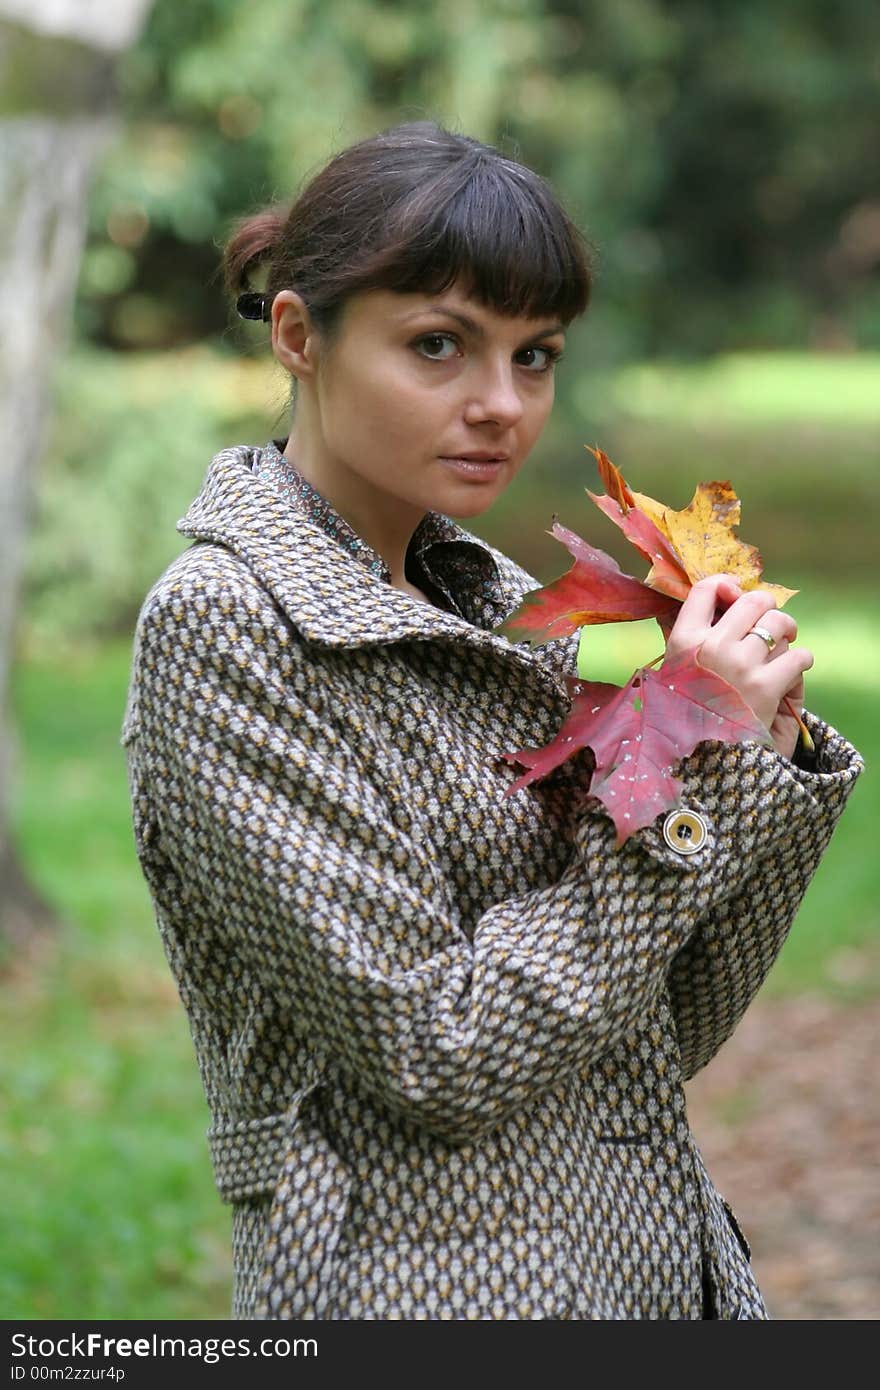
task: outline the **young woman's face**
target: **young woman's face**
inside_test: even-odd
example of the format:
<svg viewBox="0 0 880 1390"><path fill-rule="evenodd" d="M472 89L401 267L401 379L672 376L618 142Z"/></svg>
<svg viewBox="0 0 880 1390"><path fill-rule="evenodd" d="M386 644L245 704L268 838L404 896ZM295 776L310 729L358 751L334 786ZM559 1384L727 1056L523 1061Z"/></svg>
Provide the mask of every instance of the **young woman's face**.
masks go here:
<svg viewBox="0 0 880 1390"><path fill-rule="evenodd" d="M355 296L346 307L332 342L319 350L313 386L312 439L308 441L309 456L333 482L337 500L348 485L360 508L366 503L418 519L429 508L461 519L482 513L511 482L537 440L554 400L554 365L564 345L564 327L552 318L503 317L454 287L438 296L372 290Z"/></svg>

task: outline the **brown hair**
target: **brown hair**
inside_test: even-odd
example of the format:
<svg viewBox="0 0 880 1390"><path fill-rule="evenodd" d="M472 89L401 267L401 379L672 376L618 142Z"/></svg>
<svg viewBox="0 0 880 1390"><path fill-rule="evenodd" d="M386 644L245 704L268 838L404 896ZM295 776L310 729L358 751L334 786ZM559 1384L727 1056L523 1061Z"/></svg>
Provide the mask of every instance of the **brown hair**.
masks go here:
<svg viewBox="0 0 880 1390"><path fill-rule="evenodd" d="M319 329L331 335L342 306L356 292L372 289L440 294L459 279L477 299L502 314L531 317L553 315L566 324L586 309L592 284L589 248L546 181L529 168L502 155L497 149L429 122L412 122L364 139L337 154L305 187L292 205L274 205L237 224L224 251L223 272L228 292L236 299L260 269L266 272L264 296L267 308L281 288L295 289L304 299Z"/></svg>

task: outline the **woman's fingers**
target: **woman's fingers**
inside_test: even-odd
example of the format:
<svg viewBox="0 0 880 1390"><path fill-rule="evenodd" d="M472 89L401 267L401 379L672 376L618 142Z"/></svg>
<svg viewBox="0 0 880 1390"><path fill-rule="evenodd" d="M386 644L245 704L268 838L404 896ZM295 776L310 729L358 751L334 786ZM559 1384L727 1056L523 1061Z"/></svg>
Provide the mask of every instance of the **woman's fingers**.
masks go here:
<svg viewBox="0 0 880 1390"><path fill-rule="evenodd" d="M762 623L765 615L771 612L778 612L775 598L770 594L761 590L753 590L742 594L719 618L714 627L723 638L741 639L756 624Z"/></svg>
<svg viewBox="0 0 880 1390"><path fill-rule="evenodd" d="M694 648L700 649L708 639L714 648L723 643L741 640L757 626L764 626L772 641L765 640L766 653L770 654L778 644L793 642L797 632L795 621L777 609L774 596L760 589L743 593L737 582L729 575L721 574L700 581L694 585L684 602L669 636L667 649L672 656ZM761 640L758 634L747 645Z"/></svg>
<svg viewBox="0 0 880 1390"><path fill-rule="evenodd" d="M780 611L773 596L758 590L745 593L731 605L705 635L701 648L701 661L730 646L731 642L737 644L735 659L746 667L782 656L797 636L797 624L791 616Z"/></svg>
<svg viewBox="0 0 880 1390"><path fill-rule="evenodd" d="M726 609L742 595L742 588L732 576L723 573L710 576L695 583L683 603L681 613L690 622L712 624L719 608Z"/></svg>
<svg viewBox="0 0 880 1390"><path fill-rule="evenodd" d="M813 654L805 648L791 646L797 635L797 624L789 614L779 611L774 595L760 589L743 592L731 575L721 574L696 582L682 605L667 642L667 656L672 658L694 650L701 665L722 677L735 688L771 734L778 751L789 757L797 736L797 724L793 714L803 706L803 673L813 665Z"/></svg>
<svg viewBox="0 0 880 1390"><path fill-rule="evenodd" d="M716 575L696 583L684 602L668 639L667 656L677 656L695 649L700 664L732 684L761 721L770 729L789 690L802 688L803 673L813 665L813 655L807 649L791 646L797 635L797 624L790 615L779 610L773 595L760 589L744 592L730 575Z"/></svg>
<svg viewBox="0 0 880 1390"><path fill-rule="evenodd" d="M791 690L801 690L803 673L813 665L813 655L807 648L789 647L771 658L761 654L758 641L755 637L747 642L743 639L724 642L712 647L707 640L700 653L700 664L713 671L734 686L759 719L769 729L777 716L780 705ZM757 649L754 656L750 655L753 647Z"/></svg>
<svg viewBox="0 0 880 1390"><path fill-rule="evenodd" d="M804 647L791 647L774 659L766 662L760 670L760 674L766 683L769 691L776 692L777 704L814 664L813 653Z"/></svg>
<svg viewBox="0 0 880 1390"><path fill-rule="evenodd" d="M757 644L763 647L763 652L757 649L757 659L764 661L778 659L797 638L797 622L788 614L781 611L774 606L767 609L757 617L756 621L747 626L751 613L739 613L731 615L730 632L732 636L741 633L739 640L746 646L748 659L755 659L755 651L751 650Z"/></svg>
<svg viewBox="0 0 880 1390"><path fill-rule="evenodd" d="M736 581L729 575L719 573L695 583L683 603L669 636L667 650L671 656L700 646L714 622L719 609L724 610L740 599L742 592Z"/></svg>
<svg viewBox="0 0 880 1390"><path fill-rule="evenodd" d="M791 616L774 609L764 614L759 622L748 629L741 640L744 642L756 640L764 645L766 656L770 659L777 659L795 639L797 634L797 624Z"/></svg>
<svg viewBox="0 0 880 1390"><path fill-rule="evenodd" d="M798 634L795 619L778 609L774 595L759 589L743 593L731 576L717 575L697 583L684 602L669 637L666 654L673 657L695 650L700 664L733 685L768 730L777 718L787 691L802 684L803 673L814 663L811 652L791 646Z"/></svg>
<svg viewBox="0 0 880 1390"><path fill-rule="evenodd" d="M762 590L754 590L744 594L720 617L716 626L727 636L742 638L757 625L765 626L773 633L775 640L781 635L792 641L797 630L794 619L779 610L774 596Z"/></svg>

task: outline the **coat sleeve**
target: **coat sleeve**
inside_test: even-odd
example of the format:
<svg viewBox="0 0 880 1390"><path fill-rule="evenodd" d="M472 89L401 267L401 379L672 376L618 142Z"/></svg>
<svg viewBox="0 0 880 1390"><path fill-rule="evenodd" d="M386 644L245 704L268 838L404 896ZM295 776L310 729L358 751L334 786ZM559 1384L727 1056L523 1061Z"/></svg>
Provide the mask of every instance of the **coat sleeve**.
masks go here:
<svg viewBox="0 0 880 1390"><path fill-rule="evenodd" d="M493 905L466 934L457 919L450 885L440 883L430 845L407 833L407 819L391 801L380 767L365 775L353 744L320 715L321 692L301 669L303 645L277 618L273 627L235 593L193 594L178 586L157 587L141 612L126 732L138 852L158 908L176 891L178 920L212 922L233 955L276 1002L286 1025L322 1065L331 1065L396 1113L456 1144L478 1138L537 1095L598 1058L641 1024L664 988L672 964L709 908L741 891L755 846L778 857L788 836L785 813L765 827L737 821L738 790L694 757L688 777L717 832L717 844L685 859L668 849L652 827L616 851L609 819L588 811L579 820L570 861L557 882ZM758 747L734 750L737 777L758 769L757 782L784 813L790 797L813 798ZM389 958L387 944L392 920L432 948Z"/></svg>
<svg viewBox="0 0 880 1390"><path fill-rule="evenodd" d="M776 766L776 783L769 785L750 770L742 775L740 748L714 744L702 763L715 762L714 776L722 781L742 778L738 790L738 853L741 857L735 891L711 909L674 960L669 975L670 999L677 1027L684 1079L690 1078L709 1061L734 1030L767 975L784 942L810 880L824 852L863 762L844 738L824 722L807 713L805 718L817 749L817 770L808 773L775 753L764 753L764 761Z"/></svg>

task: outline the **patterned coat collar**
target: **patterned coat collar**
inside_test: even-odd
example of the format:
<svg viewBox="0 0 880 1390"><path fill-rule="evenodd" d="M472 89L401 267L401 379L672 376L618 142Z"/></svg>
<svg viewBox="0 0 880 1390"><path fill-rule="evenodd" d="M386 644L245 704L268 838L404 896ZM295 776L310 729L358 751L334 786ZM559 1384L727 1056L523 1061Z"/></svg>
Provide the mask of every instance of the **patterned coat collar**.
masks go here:
<svg viewBox="0 0 880 1390"><path fill-rule="evenodd" d="M448 596L456 611L446 611L391 586L384 563L314 489L297 490L297 472L289 474L290 489L279 489L278 448L274 443L262 448L244 445L223 449L212 461L202 489L176 528L195 541L219 543L241 556L306 638L332 646L354 646L442 636L509 644L491 631L517 606L525 590L520 570L445 516L430 511L417 528L410 547L429 576Z"/></svg>

